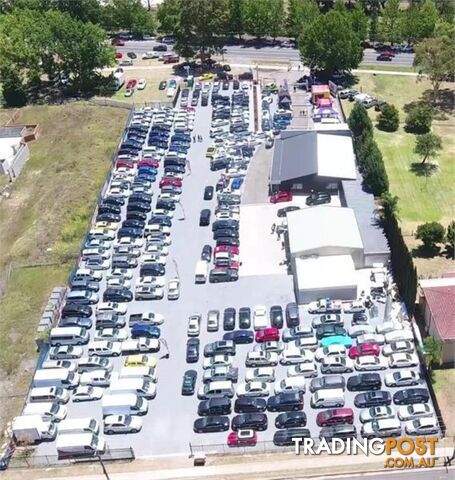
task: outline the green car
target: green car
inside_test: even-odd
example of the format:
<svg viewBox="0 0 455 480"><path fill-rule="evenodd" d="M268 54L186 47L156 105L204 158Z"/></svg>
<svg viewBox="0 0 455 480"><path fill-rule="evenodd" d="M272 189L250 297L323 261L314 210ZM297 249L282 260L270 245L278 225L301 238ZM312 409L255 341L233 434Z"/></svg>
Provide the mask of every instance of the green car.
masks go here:
<svg viewBox="0 0 455 480"><path fill-rule="evenodd" d="M320 346L322 347L326 347L332 345L342 345L348 348L352 346L353 342L352 338L346 335L334 335L336 336L331 336L324 338L320 341Z"/></svg>
<svg viewBox="0 0 455 480"><path fill-rule="evenodd" d="M187 370L184 375L182 385L182 392L181 390L182 395L186 396L193 395L195 391L195 388L197 376L197 372L194 370Z"/></svg>

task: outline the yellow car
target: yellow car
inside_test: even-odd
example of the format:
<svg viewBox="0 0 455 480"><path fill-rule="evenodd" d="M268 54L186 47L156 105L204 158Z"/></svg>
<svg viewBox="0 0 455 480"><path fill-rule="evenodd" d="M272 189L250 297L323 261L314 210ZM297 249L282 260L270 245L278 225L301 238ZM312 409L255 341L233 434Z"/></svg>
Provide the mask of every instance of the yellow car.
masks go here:
<svg viewBox="0 0 455 480"><path fill-rule="evenodd" d="M127 367L139 367L143 366L148 367L156 367L157 363L157 359L154 357L142 354L137 354L135 355L131 355L126 358L124 366Z"/></svg>
<svg viewBox="0 0 455 480"><path fill-rule="evenodd" d="M206 153L206 157L214 157L215 154L217 150L216 147L211 146L213 147L208 147Z"/></svg>
<svg viewBox="0 0 455 480"><path fill-rule="evenodd" d="M200 81L211 80L214 78L214 74L210 73L206 73L202 75L199 78Z"/></svg>
<svg viewBox="0 0 455 480"><path fill-rule="evenodd" d="M117 230L119 225L116 223L104 221L99 221L101 222L97 222L94 227L96 229L100 229Z"/></svg>

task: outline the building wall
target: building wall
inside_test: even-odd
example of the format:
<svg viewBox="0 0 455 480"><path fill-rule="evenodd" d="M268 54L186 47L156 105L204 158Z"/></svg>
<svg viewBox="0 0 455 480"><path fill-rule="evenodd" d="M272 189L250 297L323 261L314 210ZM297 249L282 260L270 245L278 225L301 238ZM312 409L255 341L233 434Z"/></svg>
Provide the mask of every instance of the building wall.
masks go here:
<svg viewBox="0 0 455 480"><path fill-rule="evenodd" d="M351 285L353 286L333 287L328 287L317 289L299 289L297 285L295 288L295 293L298 304L306 304L310 302L315 301L321 298L330 298L344 300L352 300L357 298L357 285Z"/></svg>
<svg viewBox="0 0 455 480"><path fill-rule="evenodd" d="M10 178L12 182L17 178L25 164L28 160L30 155L30 151L28 145L29 144L22 144L19 150L15 156L9 171Z"/></svg>
<svg viewBox="0 0 455 480"><path fill-rule="evenodd" d="M271 186L272 191L276 191L280 190L285 191L290 191L296 194L308 194L312 191L318 191L322 190L331 192L333 194L337 194L339 189L339 181L335 179L322 179L315 176L307 176L281 182L280 186L276 185Z"/></svg>
<svg viewBox="0 0 455 480"><path fill-rule="evenodd" d="M367 267L373 267L374 262L375 263L382 263L385 265L387 264L390 258L390 256L389 252L383 252L385 253L371 254L364 254L364 266Z"/></svg>

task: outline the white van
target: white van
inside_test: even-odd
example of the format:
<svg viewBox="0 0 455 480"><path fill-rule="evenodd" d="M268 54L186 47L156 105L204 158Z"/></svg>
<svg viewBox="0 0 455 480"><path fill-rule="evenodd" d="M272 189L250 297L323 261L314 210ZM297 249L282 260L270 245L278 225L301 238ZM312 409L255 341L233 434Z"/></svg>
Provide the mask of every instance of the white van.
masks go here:
<svg viewBox="0 0 455 480"><path fill-rule="evenodd" d="M199 260L196 265L195 276L195 283L198 284L202 283L206 283L208 272L208 262L204 260Z"/></svg>
<svg viewBox="0 0 455 480"><path fill-rule="evenodd" d="M115 357L120 355L122 351L122 342L100 341L91 341L88 347L88 355L105 356L113 356Z"/></svg>
<svg viewBox="0 0 455 480"><path fill-rule="evenodd" d="M103 416L112 415L145 415L148 411L148 405L147 400L132 393L115 393L111 394L103 395L102 404Z"/></svg>
<svg viewBox="0 0 455 480"><path fill-rule="evenodd" d="M57 403L51 402L41 403L28 403L23 411L23 415L42 415L40 416L47 420L61 421L66 417L67 413L67 408Z"/></svg>
<svg viewBox="0 0 455 480"><path fill-rule="evenodd" d="M231 381L214 381L206 384L200 387L198 391L198 399L204 400L215 397L228 396L226 397L232 398L234 395L234 390L233 385Z"/></svg>
<svg viewBox="0 0 455 480"><path fill-rule="evenodd" d="M100 428L99 422L93 418L86 417L86 418L67 419L63 421L59 424L58 429L59 434L76 433L91 433L97 435L99 434Z"/></svg>
<svg viewBox="0 0 455 480"><path fill-rule="evenodd" d="M68 402L70 397L69 393L65 388L59 387L51 386L53 387L44 387L32 388L30 392L30 402L36 403L41 402L53 402L60 403L64 404Z"/></svg>
<svg viewBox="0 0 455 480"><path fill-rule="evenodd" d="M82 345L88 343L89 339L89 334L85 328L77 327L56 327L51 329L49 337L50 343L52 346L71 345Z"/></svg>
<svg viewBox="0 0 455 480"><path fill-rule="evenodd" d="M310 403L313 408L324 408L339 407L343 407L345 403L344 393L342 389L324 389L316 392L312 394Z"/></svg>
<svg viewBox="0 0 455 480"><path fill-rule="evenodd" d="M142 378L146 380L149 380L153 382L157 382L157 373L156 368L146 366L140 367L123 367L120 372L118 378L122 379L133 378ZM114 375L113 378L114 380Z"/></svg>
<svg viewBox="0 0 455 480"><path fill-rule="evenodd" d="M96 455L104 453L106 447L106 443L103 437L100 437L91 433L77 433L75 434L66 434L58 435L56 445L58 453L60 457L71 456L79 456Z"/></svg>
<svg viewBox="0 0 455 480"><path fill-rule="evenodd" d="M44 387L55 386L72 389L78 386L79 382L79 377L78 373L66 370L62 368L56 368L54 369L40 369L36 370L35 375L33 379L33 387Z"/></svg>
<svg viewBox="0 0 455 480"><path fill-rule="evenodd" d="M120 379L114 379L110 386L110 390L112 394L119 393L133 393L141 397L144 397L148 399L153 399L156 395L156 384L151 381L152 380L141 378L124 378Z"/></svg>

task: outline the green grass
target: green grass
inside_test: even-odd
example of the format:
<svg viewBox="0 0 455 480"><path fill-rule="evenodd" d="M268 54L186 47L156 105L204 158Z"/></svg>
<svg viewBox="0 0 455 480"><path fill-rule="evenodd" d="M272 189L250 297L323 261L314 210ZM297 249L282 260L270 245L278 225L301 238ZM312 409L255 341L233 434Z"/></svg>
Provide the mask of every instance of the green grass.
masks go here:
<svg viewBox="0 0 455 480"><path fill-rule="evenodd" d="M413 72L417 73L419 69L415 67L411 66L404 66L382 65L359 65L356 70L364 70L387 71L409 72Z"/></svg>
<svg viewBox="0 0 455 480"><path fill-rule="evenodd" d="M453 406L455 403L455 369L442 369L433 371L434 384L433 385L440 409L447 428L446 436L455 436L455 416L453 413Z"/></svg>

